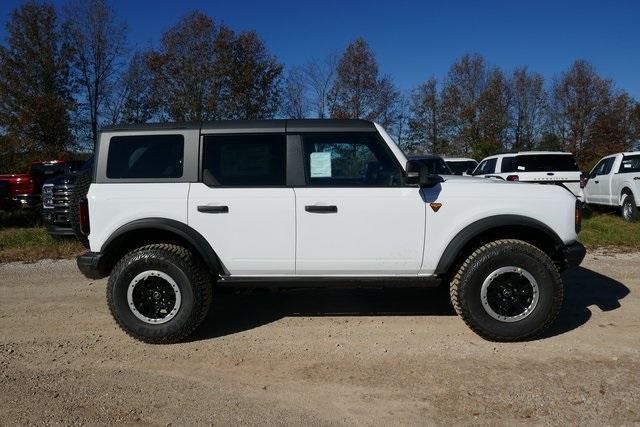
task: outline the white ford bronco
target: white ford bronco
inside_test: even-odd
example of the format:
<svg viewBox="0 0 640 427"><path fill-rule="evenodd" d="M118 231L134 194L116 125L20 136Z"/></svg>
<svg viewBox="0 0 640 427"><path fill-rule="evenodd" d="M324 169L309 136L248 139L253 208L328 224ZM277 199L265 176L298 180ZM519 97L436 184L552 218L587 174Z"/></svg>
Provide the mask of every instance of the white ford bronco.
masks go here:
<svg viewBox="0 0 640 427"><path fill-rule="evenodd" d="M90 279L109 276L106 301L119 326L134 338L153 343L177 342L192 333L204 319L217 289L226 287L448 286L454 309L475 332L489 340L506 341L529 339L551 324L559 312L564 295L560 271L581 262L586 250L577 240L581 219L580 204L567 188L433 174L419 162L408 161L383 128L371 122L358 120L272 120L264 121L226 121L194 125L146 125L103 129L96 148L93 174L75 188L88 193L78 196L79 227L91 250L77 259L78 268Z"/></svg>
<svg viewBox="0 0 640 427"><path fill-rule="evenodd" d="M628 221L640 220L640 152L627 152L615 154L602 158L594 167L589 174L585 189L585 202L589 204L611 206L620 208L623 218Z"/></svg>

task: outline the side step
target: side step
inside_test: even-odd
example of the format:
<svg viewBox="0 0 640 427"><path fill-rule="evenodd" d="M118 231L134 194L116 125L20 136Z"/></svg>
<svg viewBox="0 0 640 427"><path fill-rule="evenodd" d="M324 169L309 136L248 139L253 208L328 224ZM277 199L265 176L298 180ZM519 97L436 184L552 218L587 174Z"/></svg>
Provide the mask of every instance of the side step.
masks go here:
<svg viewBox="0 0 640 427"><path fill-rule="evenodd" d="M436 277L243 277L221 276L215 285L226 288L299 288L305 287L314 288L381 288L388 287L392 288L403 287L409 288L432 287L438 287L441 283L441 279Z"/></svg>

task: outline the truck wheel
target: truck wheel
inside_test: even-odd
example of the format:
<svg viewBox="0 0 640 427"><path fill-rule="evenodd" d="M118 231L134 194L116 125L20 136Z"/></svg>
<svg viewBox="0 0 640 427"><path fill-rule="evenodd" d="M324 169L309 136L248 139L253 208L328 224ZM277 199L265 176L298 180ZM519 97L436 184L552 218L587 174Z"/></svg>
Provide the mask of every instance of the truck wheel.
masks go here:
<svg viewBox="0 0 640 427"><path fill-rule="evenodd" d="M543 252L534 246L520 240L499 240L487 244L474 251L462 264L450 284L450 294L452 303L456 311L468 326L479 335L491 341L512 341L525 340L537 335L550 325L558 315L563 300L563 287L560 275L553 261Z"/></svg>
<svg viewBox="0 0 640 427"><path fill-rule="evenodd" d="M139 340L150 343L174 343L182 340L192 333L202 322L206 316L210 307L212 290L209 275L203 265L184 247L168 244L151 244L134 250L125 255L113 269L107 284L107 299L110 310L118 325L129 335Z"/></svg>
<svg viewBox="0 0 640 427"><path fill-rule="evenodd" d="M637 221L640 217L640 212L635 202L633 195L629 194L626 194L623 200L621 209L622 215L625 220L629 222Z"/></svg>
<svg viewBox="0 0 640 427"><path fill-rule="evenodd" d="M79 202L86 198L91 183L92 175L91 171L88 171L79 175L74 185L73 191L70 198L70 212L69 214L71 227L77 239L89 250L89 242L88 237L80 231L79 210Z"/></svg>

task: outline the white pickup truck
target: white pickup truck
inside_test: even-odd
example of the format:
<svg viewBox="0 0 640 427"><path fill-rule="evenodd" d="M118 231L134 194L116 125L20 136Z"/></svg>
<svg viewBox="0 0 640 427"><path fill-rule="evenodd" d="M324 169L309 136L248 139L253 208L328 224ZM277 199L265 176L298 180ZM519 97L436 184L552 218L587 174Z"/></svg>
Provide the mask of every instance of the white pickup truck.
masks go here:
<svg viewBox="0 0 640 427"><path fill-rule="evenodd" d="M203 321L218 287L447 286L456 311L474 331L490 340L510 341L531 338L551 324L561 308L563 292L560 270L580 264L586 251L576 238L580 227L580 204L567 188L435 174L419 160L408 160L381 126L362 120L274 120L266 121L224 121L201 124L164 124L103 128L96 150L93 174L76 185L78 193L80 230L88 237L89 252L77 258L79 269L89 278L109 277L106 295L111 312L122 329L135 338L154 343L176 342L186 337Z"/></svg>
<svg viewBox="0 0 640 427"><path fill-rule="evenodd" d="M590 172L587 183L584 189L586 203L594 205L602 205L620 207L622 215L626 221L634 221L640 219L640 151L613 154L602 158Z"/></svg>

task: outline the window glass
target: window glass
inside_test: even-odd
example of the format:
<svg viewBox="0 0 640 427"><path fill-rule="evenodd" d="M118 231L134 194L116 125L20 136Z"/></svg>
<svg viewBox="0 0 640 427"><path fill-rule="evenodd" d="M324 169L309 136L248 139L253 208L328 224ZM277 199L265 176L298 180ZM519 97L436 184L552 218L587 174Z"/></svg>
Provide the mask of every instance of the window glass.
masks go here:
<svg viewBox="0 0 640 427"><path fill-rule="evenodd" d="M621 164L619 172L621 173L625 173L640 172L640 155L634 155L630 156L624 156Z"/></svg>
<svg viewBox="0 0 640 427"><path fill-rule="evenodd" d="M477 165L477 163L470 161L457 161L447 160L446 162L449 168L453 173L457 175L461 175L471 169L475 168Z"/></svg>
<svg viewBox="0 0 640 427"><path fill-rule="evenodd" d="M114 179L172 178L180 178L183 174L184 140L183 135L144 135L140 136L122 136L112 137L109 144L107 167L107 178Z"/></svg>
<svg viewBox="0 0 640 427"><path fill-rule="evenodd" d="M315 186L399 186L403 184L402 172L385 145L381 143L375 134L369 133L353 133L339 134L308 134L303 136L307 184Z"/></svg>
<svg viewBox="0 0 640 427"><path fill-rule="evenodd" d="M473 175L480 175L491 174L495 173L495 169L497 162L497 158L492 158L481 162L473 173Z"/></svg>
<svg viewBox="0 0 640 427"><path fill-rule="evenodd" d="M204 137L203 182L208 185L215 186L286 186L286 147L285 136L280 134L270 135L224 135L208 136Z"/></svg>
<svg viewBox="0 0 640 427"><path fill-rule="evenodd" d="M501 168L501 172L515 172L516 170L516 156L512 156L508 157L503 157L502 159Z"/></svg>
<svg viewBox="0 0 640 427"><path fill-rule="evenodd" d="M573 155L569 154L541 154L539 155L522 155L516 156L516 168L514 172L518 171L525 172L570 172L580 171Z"/></svg>
<svg viewBox="0 0 640 427"><path fill-rule="evenodd" d="M593 168L591 174L590 172L590 177L593 177L601 175L605 175L609 174L612 168L615 159L613 158L607 158L602 160Z"/></svg>
<svg viewBox="0 0 640 427"><path fill-rule="evenodd" d="M427 167L428 173L432 174L443 175L450 175L454 173L449 166L442 158L438 157L434 157L422 158L417 157L412 158Z"/></svg>

